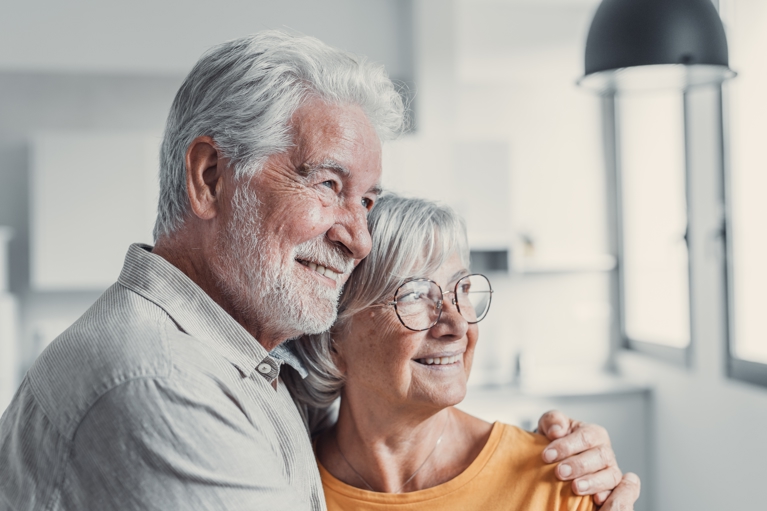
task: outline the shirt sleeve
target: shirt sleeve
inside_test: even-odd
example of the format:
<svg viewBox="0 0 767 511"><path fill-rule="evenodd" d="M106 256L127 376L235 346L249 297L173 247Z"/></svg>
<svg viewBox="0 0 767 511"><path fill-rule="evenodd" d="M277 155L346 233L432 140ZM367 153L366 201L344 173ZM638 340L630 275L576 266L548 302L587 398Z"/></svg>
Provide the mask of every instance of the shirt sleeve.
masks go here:
<svg viewBox="0 0 767 511"><path fill-rule="evenodd" d="M75 433L62 499L64 509L168 510L173 509L216 510L301 510L310 508L289 485L286 475L282 473L278 451L237 404L236 400L213 380L180 382L157 378L140 378L123 383L103 395L86 415Z"/></svg>

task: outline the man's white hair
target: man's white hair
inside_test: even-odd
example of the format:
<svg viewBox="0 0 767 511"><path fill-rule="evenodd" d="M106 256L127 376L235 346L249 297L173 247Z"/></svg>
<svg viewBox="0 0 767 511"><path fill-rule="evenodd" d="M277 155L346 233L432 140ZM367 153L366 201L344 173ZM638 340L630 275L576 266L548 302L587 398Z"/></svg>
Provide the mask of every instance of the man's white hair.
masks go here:
<svg viewBox="0 0 767 511"><path fill-rule="evenodd" d="M312 37L294 35L278 31L265 31L254 35L230 41L212 48L203 55L183 82L174 100L168 117L160 154L160 193L154 237L169 235L181 227L190 211L186 182L185 156L189 144L198 136L210 136L223 155L233 163L237 178L250 177L259 171L266 159L289 148L293 142L288 124L295 111L309 98L315 97L332 104L355 104L362 108L382 141L395 139L404 129L404 108L402 99L382 66L367 62L364 58L331 47Z"/></svg>

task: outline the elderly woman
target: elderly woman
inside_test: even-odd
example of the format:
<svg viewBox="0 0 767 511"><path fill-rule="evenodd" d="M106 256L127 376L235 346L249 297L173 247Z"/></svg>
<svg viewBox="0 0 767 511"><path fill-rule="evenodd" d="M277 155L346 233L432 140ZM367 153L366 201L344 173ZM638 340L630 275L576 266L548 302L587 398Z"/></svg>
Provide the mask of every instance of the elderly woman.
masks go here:
<svg viewBox="0 0 767 511"><path fill-rule="evenodd" d="M299 353L311 370L308 384L291 379L292 392L306 403L324 405L341 396L338 424L316 438L316 452L329 510L349 509L490 510L594 510L592 498L573 495L569 485L554 478L554 466L542 463L541 454L548 442L545 438L502 423L490 424L454 408L464 397L478 335L477 323L487 315L493 294L487 277L471 273L464 224L452 211L427 201L390 195L381 198L368 219L373 239L372 253L356 268L341 297L338 320L330 333L297 340Z"/></svg>

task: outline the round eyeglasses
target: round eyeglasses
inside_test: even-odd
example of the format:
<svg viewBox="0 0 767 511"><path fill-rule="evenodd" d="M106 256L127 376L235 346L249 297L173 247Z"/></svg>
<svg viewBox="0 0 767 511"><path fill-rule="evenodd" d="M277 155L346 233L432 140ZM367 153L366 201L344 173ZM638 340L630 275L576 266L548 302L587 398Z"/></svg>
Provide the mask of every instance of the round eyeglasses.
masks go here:
<svg viewBox="0 0 767 511"><path fill-rule="evenodd" d="M466 321L470 324L478 323L486 316L490 306L493 291L488 278L481 274L472 274L463 277L457 281L453 290L444 292L436 282L423 278L415 279L405 282L396 290L394 300L386 304L393 306L400 321L407 329L414 331L424 331L430 329L439 322L443 308L443 297L448 294L453 294L451 302Z"/></svg>

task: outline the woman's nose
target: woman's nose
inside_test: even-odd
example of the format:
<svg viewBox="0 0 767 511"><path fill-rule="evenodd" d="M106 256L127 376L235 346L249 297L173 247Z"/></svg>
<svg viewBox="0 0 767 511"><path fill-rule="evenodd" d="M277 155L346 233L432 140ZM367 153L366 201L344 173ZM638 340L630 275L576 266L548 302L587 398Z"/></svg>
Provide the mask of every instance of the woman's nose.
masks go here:
<svg viewBox="0 0 767 511"><path fill-rule="evenodd" d="M447 295L443 297L442 308L442 312L438 322L432 329L432 333L437 337L448 337L452 340L465 336L469 326L469 324L459 311L455 301L454 296Z"/></svg>

